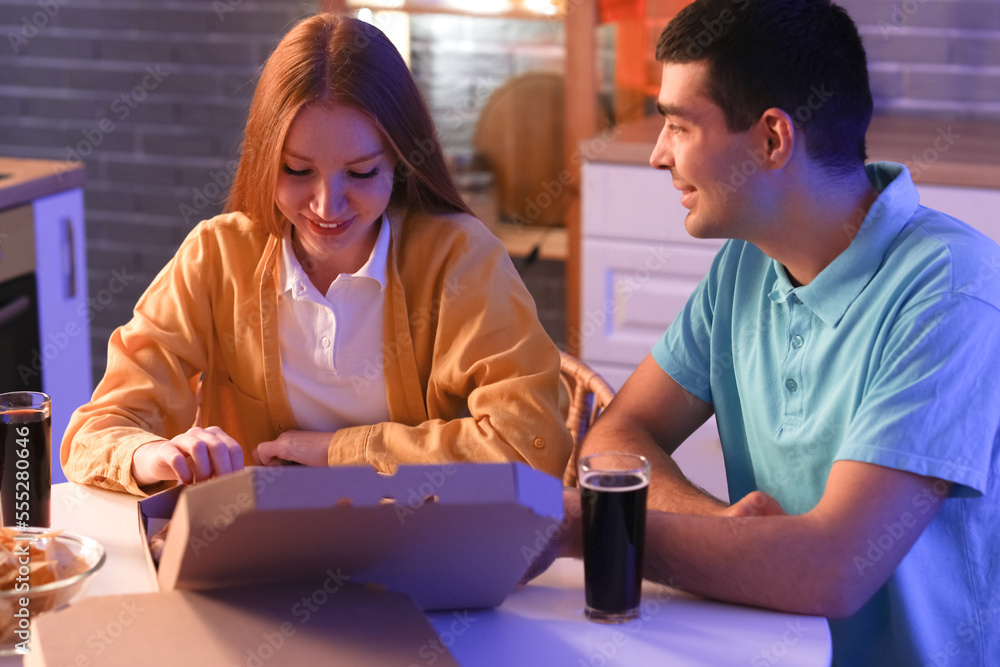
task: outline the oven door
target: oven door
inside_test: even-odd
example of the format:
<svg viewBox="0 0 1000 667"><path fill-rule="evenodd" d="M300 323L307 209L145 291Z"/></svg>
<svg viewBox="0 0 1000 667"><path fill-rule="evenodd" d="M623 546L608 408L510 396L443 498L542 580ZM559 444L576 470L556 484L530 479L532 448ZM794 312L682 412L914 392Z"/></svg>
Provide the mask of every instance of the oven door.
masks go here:
<svg viewBox="0 0 1000 667"><path fill-rule="evenodd" d="M42 391L40 347L35 273L31 273L0 282L0 391Z"/></svg>
<svg viewBox="0 0 1000 667"><path fill-rule="evenodd" d="M0 392L29 390L42 391L39 313L37 292L33 211L30 204L0 211Z"/></svg>

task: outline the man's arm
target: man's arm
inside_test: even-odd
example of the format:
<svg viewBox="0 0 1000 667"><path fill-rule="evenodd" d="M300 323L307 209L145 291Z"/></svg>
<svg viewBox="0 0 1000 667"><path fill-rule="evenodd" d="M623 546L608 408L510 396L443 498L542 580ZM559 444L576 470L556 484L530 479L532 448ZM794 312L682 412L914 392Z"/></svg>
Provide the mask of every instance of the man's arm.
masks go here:
<svg viewBox="0 0 1000 667"><path fill-rule="evenodd" d="M854 461L836 461L832 468L824 495L815 508L806 514L728 517L694 516L650 511L647 520L645 577L711 598L791 612L842 618L855 613L885 582L938 511L952 485L941 480L881 466ZM582 545L579 530L567 530L562 555L580 556ZM870 541L879 547L880 555L873 557ZM567 504L579 501L567 495ZM568 508L567 514L574 514L578 508Z"/></svg>
<svg viewBox="0 0 1000 667"><path fill-rule="evenodd" d="M665 373L650 355L645 358L591 429L581 448L581 456L606 451L626 451L643 455L651 461L652 475L648 503L649 507L673 512L695 514L717 514L727 508L726 504L692 484L682 473L670 455L678 446L712 415L713 407L688 392Z"/></svg>

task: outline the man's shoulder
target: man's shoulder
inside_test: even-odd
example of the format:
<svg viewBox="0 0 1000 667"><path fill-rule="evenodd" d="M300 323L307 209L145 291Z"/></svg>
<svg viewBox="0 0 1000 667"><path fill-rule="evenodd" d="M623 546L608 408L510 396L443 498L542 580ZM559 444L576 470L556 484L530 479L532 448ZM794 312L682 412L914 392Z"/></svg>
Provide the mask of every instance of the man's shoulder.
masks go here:
<svg viewBox="0 0 1000 667"><path fill-rule="evenodd" d="M939 277L942 289L957 295L974 297L1000 308L1000 246L987 236L961 220L936 210L920 206L900 234L893 250L907 257L909 264L920 266L925 273L934 273Z"/></svg>
<svg viewBox="0 0 1000 667"><path fill-rule="evenodd" d="M967 223L942 211L919 205L908 223L908 228L939 240L946 244L960 244L970 242L978 244L991 244L996 247L996 243L984 234Z"/></svg>

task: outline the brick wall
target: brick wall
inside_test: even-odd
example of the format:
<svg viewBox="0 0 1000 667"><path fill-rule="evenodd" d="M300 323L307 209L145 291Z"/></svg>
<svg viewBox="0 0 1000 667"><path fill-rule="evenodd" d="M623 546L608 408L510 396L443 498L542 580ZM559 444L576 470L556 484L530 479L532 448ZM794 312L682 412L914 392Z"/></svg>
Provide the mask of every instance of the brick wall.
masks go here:
<svg viewBox="0 0 1000 667"><path fill-rule="evenodd" d="M836 0L850 13L862 33L870 65L871 83L877 111L919 114L935 114L1000 119L1000 2L992 0Z"/></svg>
<svg viewBox="0 0 1000 667"><path fill-rule="evenodd" d="M195 223L220 211L253 87L255 74L289 24L317 7L315 0L164 0L156 3L145 0L3 0L0 11L0 155L31 158L83 160L87 170L85 193L90 295L104 292L115 274L127 284L109 303L100 303L91 327L95 379L104 375L107 339L114 328L129 320L134 303Z"/></svg>
<svg viewBox="0 0 1000 667"><path fill-rule="evenodd" d="M535 70L564 71L565 31L563 22L548 19L520 20L446 15L416 14L411 17L411 69L432 110L443 143L447 151L457 154L471 150L472 138L479 113L492 92L512 76Z"/></svg>

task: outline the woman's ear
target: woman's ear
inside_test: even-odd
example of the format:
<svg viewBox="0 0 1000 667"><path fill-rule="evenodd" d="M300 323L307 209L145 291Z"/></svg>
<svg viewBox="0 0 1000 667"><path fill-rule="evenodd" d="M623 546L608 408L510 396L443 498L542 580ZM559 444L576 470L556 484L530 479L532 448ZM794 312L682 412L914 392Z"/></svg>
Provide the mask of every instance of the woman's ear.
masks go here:
<svg viewBox="0 0 1000 667"><path fill-rule="evenodd" d="M778 108L770 108L764 111L754 129L753 136L758 149L764 152L766 166L773 169L782 169L791 157L798 137L795 125L788 113Z"/></svg>

